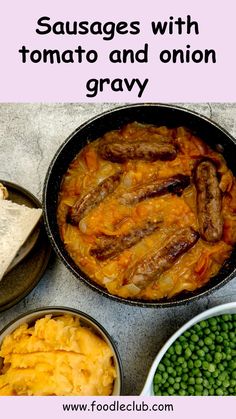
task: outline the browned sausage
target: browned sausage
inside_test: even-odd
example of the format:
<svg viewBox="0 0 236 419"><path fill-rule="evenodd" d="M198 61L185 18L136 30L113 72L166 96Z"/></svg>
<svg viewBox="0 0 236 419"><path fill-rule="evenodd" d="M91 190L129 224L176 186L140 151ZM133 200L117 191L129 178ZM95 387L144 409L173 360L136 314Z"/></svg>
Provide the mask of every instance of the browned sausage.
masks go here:
<svg viewBox="0 0 236 419"><path fill-rule="evenodd" d="M154 253L137 262L127 273L124 280L124 284L132 283L141 289L145 288L148 285L158 279L159 276L165 271L171 268L173 264L178 258L189 250L197 241L200 235L190 227L186 227L179 230L167 241L165 245Z"/></svg>
<svg viewBox="0 0 236 419"><path fill-rule="evenodd" d="M122 175L122 171L118 171L118 172L102 181L96 188L92 190L84 196L76 201L74 205L70 209L67 217L67 221L73 225L78 225L80 221L89 211L95 207L101 202L118 187Z"/></svg>
<svg viewBox="0 0 236 419"><path fill-rule="evenodd" d="M122 142L111 142L101 141L101 142L98 148L98 153L103 159L118 163L123 163L129 160L143 160L152 162L158 160L175 160L177 153L175 145L168 139L163 140L153 141L144 140L146 141L137 140Z"/></svg>
<svg viewBox="0 0 236 419"><path fill-rule="evenodd" d="M119 202L123 204L135 204L149 198L152 198L164 195L169 193L176 194L181 194L186 187L190 184L190 177L182 174L177 174L177 175L164 179L160 179L154 183L154 182L145 184L132 189L128 192L120 196Z"/></svg>
<svg viewBox="0 0 236 419"><path fill-rule="evenodd" d="M133 246L139 242L143 238L153 233L160 225L161 221L148 221L144 226L134 229L128 233L123 235L117 236L112 236L104 235L100 237L100 241L97 247L90 250L90 254L98 259L98 260L103 261L109 258L115 257L125 250Z"/></svg>
<svg viewBox="0 0 236 419"><path fill-rule="evenodd" d="M221 206L222 202L221 193L217 176L217 171L213 162L209 160L205 160L200 162L196 168L194 175L194 180L197 193L197 211L199 227L201 238L209 242L215 242L221 240L223 229L223 221L221 211Z"/></svg>

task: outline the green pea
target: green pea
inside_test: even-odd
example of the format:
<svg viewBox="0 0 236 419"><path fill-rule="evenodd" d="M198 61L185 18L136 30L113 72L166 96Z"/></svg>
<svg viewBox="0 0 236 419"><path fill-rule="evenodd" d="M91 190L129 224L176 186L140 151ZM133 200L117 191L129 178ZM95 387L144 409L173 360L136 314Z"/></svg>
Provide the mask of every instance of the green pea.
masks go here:
<svg viewBox="0 0 236 419"><path fill-rule="evenodd" d="M203 358L204 358L205 354L204 350L203 349L199 349L197 352L198 357Z"/></svg>
<svg viewBox="0 0 236 419"><path fill-rule="evenodd" d="M170 376L169 378L168 376L168 383L172 385L176 382L175 381L174 378Z"/></svg>
<svg viewBox="0 0 236 419"><path fill-rule="evenodd" d="M207 379L203 379L203 383L202 381L204 387L209 389L211 386L208 380Z"/></svg>
<svg viewBox="0 0 236 419"><path fill-rule="evenodd" d="M236 371L233 371L231 376L232 376L233 379L236 379Z"/></svg>
<svg viewBox="0 0 236 419"><path fill-rule="evenodd" d="M208 370L209 365L207 361L203 361L202 363L202 367L204 370Z"/></svg>
<svg viewBox="0 0 236 419"><path fill-rule="evenodd" d="M202 348L203 346L204 348L204 340L202 339L201 338L198 342L198 346Z"/></svg>
<svg viewBox="0 0 236 419"><path fill-rule="evenodd" d="M194 363L194 365L196 368L200 368L202 364L201 360L197 359Z"/></svg>
<svg viewBox="0 0 236 419"><path fill-rule="evenodd" d="M204 340L204 343L209 346L213 343L212 339L210 337L206 337Z"/></svg>
<svg viewBox="0 0 236 419"><path fill-rule="evenodd" d="M170 366L171 364L170 360L165 357L163 360L164 365L166 366Z"/></svg>
<svg viewBox="0 0 236 419"><path fill-rule="evenodd" d="M201 377L197 377L196 380L196 384L202 384L203 382L203 378Z"/></svg>
<svg viewBox="0 0 236 419"><path fill-rule="evenodd" d="M169 395L173 395L175 392L174 388L173 387L169 387L168 390Z"/></svg>
<svg viewBox="0 0 236 419"><path fill-rule="evenodd" d="M208 371L212 373L215 371L215 365L213 364L209 364Z"/></svg>
<svg viewBox="0 0 236 419"><path fill-rule="evenodd" d="M199 323L199 324L201 327L202 328L206 328L208 325L208 323L204 320Z"/></svg>
<svg viewBox="0 0 236 419"><path fill-rule="evenodd" d="M192 360L190 359L187 364L189 369L191 370L193 368L194 364Z"/></svg>
<svg viewBox="0 0 236 419"><path fill-rule="evenodd" d="M167 372L163 372L162 376L164 380L165 378L165 381L168 377L168 373Z"/></svg>
<svg viewBox="0 0 236 419"><path fill-rule="evenodd" d="M162 382L162 378L161 374L157 374L159 373L155 374L154 380L154 384L155 382L157 384Z"/></svg>
<svg viewBox="0 0 236 419"><path fill-rule="evenodd" d="M203 386L200 384L196 384L195 387L196 392L200 392L203 391Z"/></svg>
<svg viewBox="0 0 236 419"><path fill-rule="evenodd" d="M195 382L197 379L196 377L196 379L193 377L189 377L188 383L192 385L193 384L195 384Z"/></svg>
<svg viewBox="0 0 236 419"><path fill-rule="evenodd" d="M178 365L176 368L176 371L178 375L182 375L182 367Z"/></svg>
<svg viewBox="0 0 236 419"><path fill-rule="evenodd" d="M196 334L191 335L191 338L190 338L192 342L198 342L199 340L199 336Z"/></svg>
<svg viewBox="0 0 236 419"><path fill-rule="evenodd" d="M171 346L170 347L168 350L169 354L173 355L175 351L174 352L174 348L175 347Z"/></svg>
<svg viewBox="0 0 236 419"><path fill-rule="evenodd" d="M213 377L216 378L218 377L220 373L219 370L215 370L212 374Z"/></svg>
<svg viewBox="0 0 236 419"><path fill-rule="evenodd" d="M193 352L195 349L195 344L191 342L189 344L189 349Z"/></svg>
<svg viewBox="0 0 236 419"><path fill-rule="evenodd" d="M222 382L222 386L226 388L230 386L230 382L228 380L224 380L226 381Z"/></svg>
<svg viewBox="0 0 236 419"><path fill-rule="evenodd" d="M194 395L195 394L195 390L193 386L189 386L187 389L188 394L190 395Z"/></svg>
<svg viewBox="0 0 236 419"><path fill-rule="evenodd" d="M185 351L185 357L188 358L192 355L192 352L188 346Z"/></svg>
<svg viewBox="0 0 236 419"><path fill-rule="evenodd" d="M220 352L216 352L215 355L215 357L214 358L216 363L217 363L221 362L222 358L222 354Z"/></svg>
<svg viewBox="0 0 236 419"><path fill-rule="evenodd" d="M178 344L176 344L175 347L175 352L178 356L179 355L182 353L182 346Z"/></svg>
<svg viewBox="0 0 236 419"><path fill-rule="evenodd" d="M180 389L179 392L180 397L181 396L185 396L187 394L185 390L186 389Z"/></svg>
<svg viewBox="0 0 236 419"><path fill-rule="evenodd" d="M217 325L217 319L214 317L212 317L208 319L209 324L214 326Z"/></svg>
<svg viewBox="0 0 236 419"><path fill-rule="evenodd" d="M219 396L223 396L224 393L222 389L221 388L217 388L216 390L216 394Z"/></svg>
<svg viewBox="0 0 236 419"><path fill-rule="evenodd" d="M207 353L205 357L206 361L208 362L212 362L213 360L213 358L211 354L209 353Z"/></svg>

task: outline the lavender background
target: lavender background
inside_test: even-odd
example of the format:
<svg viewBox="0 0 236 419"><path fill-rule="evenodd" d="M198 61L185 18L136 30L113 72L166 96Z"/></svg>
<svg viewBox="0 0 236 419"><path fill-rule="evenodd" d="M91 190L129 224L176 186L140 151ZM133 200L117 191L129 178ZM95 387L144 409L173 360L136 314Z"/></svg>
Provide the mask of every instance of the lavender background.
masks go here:
<svg viewBox="0 0 236 419"><path fill-rule="evenodd" d="M235 0L226 0L222 3L211 0L200 2L185 0L167 0L163 2L152 0L142 2L122 0L115 2L108 0L78 2L74 0L67 2L40 0L40 2L8 0L4 5L1 15L0 35L1 43L0 66L1 70L0 85L0 102L7 102L111 102L133 102L137 101L184 102L224 102L235 101L236 96L235 85L235 68L236 64L235 43L236 34L235 17ZM140 21L141 32L137 35L116 35L112 41L104 41L101 35L56 35L51 33L47 35L38 35L35 31L37 27L37 20L43 16L49 16L52 23L58 21L99 21L103 22ZM85 49L95 49L100 53L97 63L49 64L21 63L21 57L18 51L23 44L30 50L57 49L62 51L68 49L74 50L79 44ZM137 88L130 92L114 92L107 88L95 98L86 97L86 80L94 78L139 78L143 81L147 77L150 81L141 98L137 98ZM217 64L194 63L178 64L162 64L157 57L162 49L186 49L186 45L190 45L192 50L216 49ZM186 19L188 14L199 23L199 36L192 31L189 35L176 33L154 36L151 30L151 21L169 21L169 16ZM144 46L144 42L149 44L149 63L119 64L110 63L108 57L111 50L115 49L132 48L136 51Z"/></svg>

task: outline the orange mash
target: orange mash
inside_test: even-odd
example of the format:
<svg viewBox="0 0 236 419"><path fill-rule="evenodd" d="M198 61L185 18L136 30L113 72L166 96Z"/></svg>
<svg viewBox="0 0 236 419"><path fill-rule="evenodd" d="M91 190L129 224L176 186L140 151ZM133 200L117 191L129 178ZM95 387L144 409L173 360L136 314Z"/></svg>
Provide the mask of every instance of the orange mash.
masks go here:
<svg viewBox="0 0 236 419"><path fill-rule="evenodd" d="M171 297L185 290L194 291L215 276L225 261L230 255L236 240L236 181L221 154L214 151L200 139L183 127L172 129L140 124L135 122L125 126L120 130L109 132L104 137L90 143L82 149L70 165L64 177L60 190L57 216L61 237L69 254L75 262L90 278L113 294L126 298L132 298L146 300L157 300ZM201 158L209 158L215 163L220 180L219 185L222 195L223 235L221 240L215 243L210 243L200 239L191 249L181 256L173 266L155 279L154 283L148 284L145 289L139 289L133 284L123 283L124 275L128 268L164 245L165 241L181 228L191 226L194 230L199 231L196 210L196 190L192 181L182 194L167 194L129 205L121 203L119 197L133 188L148 182L181 174L192 177L193 168ZM142 160L129 160L124 163L115 163L101 158L98 153L98 146L100 141L118 140L122 142L135 140L137 137L145 141L149 131L173 140L177 148L177 156L174 160L149 162ZM160 227L152 234L145 237L133 246L121 252L116 257L103 261L98 260L89 253L102 235L115 236L128 233L132 229L148 220L153 221L160 221ZM67 216L69 208L73 206L78 199L94 189L105 179L119 171L122 170L122 176L118 187L82 218L77 226L68 223Z"/></svg>
<svg viewBox="0 0 236 419"><path fill-rule="evenodd" d="M78 396L111 395L116 374L113 362L111 349L106 342L89 328L80 325L78 318L71 315L65 315L57 317L46 316L38 320L31 326L25 323L20 326L12 333L4 338L0 351L0 357L2 357L2 367L0 363L0 395L5 396L17 395L28 396L46 396L50 395L63 396Z"/></svg>

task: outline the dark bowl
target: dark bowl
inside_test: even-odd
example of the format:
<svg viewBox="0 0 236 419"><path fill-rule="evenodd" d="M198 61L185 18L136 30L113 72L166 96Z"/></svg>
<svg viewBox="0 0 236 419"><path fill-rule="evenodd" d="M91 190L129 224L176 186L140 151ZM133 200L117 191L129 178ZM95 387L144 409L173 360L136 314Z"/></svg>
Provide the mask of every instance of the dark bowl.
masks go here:
<svg viewBox="0 0 236 419"><path fill-rule="evenodd" d="M209 294L223 285L235 276L236 272L236 249L235 247L230 257L223 266L217 275L210 280L206 285L193 292L184 292L170 299L164 299L155 301L137 300L127 299L112 295L102 287L97 284L88 277L75 263L67 252L60 237L56 214L57 210L58 196L62 179L70 163L83 147L89 142L95 140L99 137L112 130L117 129L130 122L139 121L137 122L159 125L164 125L171 127L184 126L200 137L214 149L221 149L228 166L236 176L235 154L236 156L236 144L235 140L226 130L207 118L195 112L190 111L180 107L162 104L136 104L113 109L98 116L83 124L69 136L59 149L53 159L50 165L46 176L43 195L43 205L46 228L48 235L54 249L63 262L73 273L77 278L83 281L95 290L108 297L114 300L132 305L146 307L165 307L179 305Z"/></svg>

